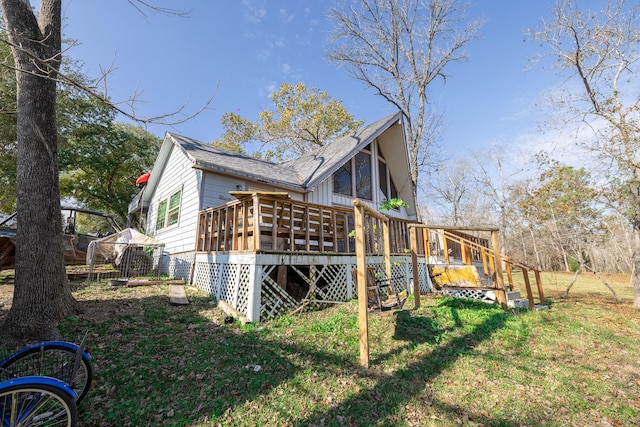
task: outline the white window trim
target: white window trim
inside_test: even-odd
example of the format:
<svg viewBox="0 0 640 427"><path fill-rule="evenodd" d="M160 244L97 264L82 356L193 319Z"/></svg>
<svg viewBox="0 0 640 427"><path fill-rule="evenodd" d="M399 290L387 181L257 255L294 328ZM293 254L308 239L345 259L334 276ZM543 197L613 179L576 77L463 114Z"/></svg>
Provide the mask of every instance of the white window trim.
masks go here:
<svg viewBox="0 0 640 427"><path fill-rule="evenodd" d="M180 216L183 194L183 186L178 189L170 192L169 191L168 196L164 197L158 201L157 209L155 213L156 218L155 231L157 233L166 231L178 227L180 223ZM171 225L167 225L168 223L170 211L169 207L171 198L178 193L180 194L180 199L178 203L177 209L178 213L178 219L176 223ZM166 202L167 206L165 213L162 227L158 229L158 220L159 206L164 202Z"/></svg>

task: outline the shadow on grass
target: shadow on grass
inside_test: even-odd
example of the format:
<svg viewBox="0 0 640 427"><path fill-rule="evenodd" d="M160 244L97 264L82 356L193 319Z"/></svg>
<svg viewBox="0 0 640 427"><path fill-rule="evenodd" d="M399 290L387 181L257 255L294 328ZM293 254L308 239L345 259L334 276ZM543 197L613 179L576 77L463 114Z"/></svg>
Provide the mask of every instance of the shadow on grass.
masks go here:
<svg viewBox="0 0 640 427"><path fill-rule="evenodd" d="M393 426L401 422L407 422L406 407L413 398L424 393L429 384L439 375L452 367L459 357L467 353L480 342L490 339L494 333L504 327L510 314L503 311L496 311L494 307L489 307L485 303L459 299L447 299L439 305L450 308L456 327L461 327L463 323L456 310L463 309L485 310L490 309L495 312L488 316L468 332L437 347L422 359L390 374L379 375L376 379L376 384L371 388L363 390L335 408L325 411L321 411L295 423L295 426L321 425L336 426L347 424L352 425L362 425ZM397 313L396 328L394 338L408 340L412 343L437 343L443 331L435 320L406 310ZM487 415L466 412L462 407L439 402L430 401L429 404L447 414L487 425L516 426L527 424L528 420L518 419L497 419ZM434 420L411 420L413 425L422 425Z"/></svg>
<svg viewBox="0 0 640 427"><path fill-rule="evenodd" d="M168 297L160 296L133 297L142 290L113 288L113 300L83 300L84 315L67 319L61 326L65 337L71 339L86 330L90 330L89 344L93 359L95 375L91 390L80 408L81 421L86 425L192 425L209 422L232 415L236 408L256 399L308 369L346 370L357 369L352 360L308 346L264 339L262 329L258 327L240 329L239 325L224 325L224 313L214 310L209 298L192 298L192 305L179 307L169 305Z"/></svg>
<svg viewBox="0 0 640 427"><path fill-rule="evenodd" d="M62 325L66 337L75 337L89 328L92 332L89 340L95 367L94 385L80 411L84 425L190 425L216 423L221 419L230 424L247 425L254 422L266 425L271 422L299 426L320 425L396 425L405 415L405 408L417 394L425 395L430 383L477 344L487 339L504 326L509 314L495 309L467 332L445 342L440 338L445 331L461 333L463 322L458 315L457 310L488 310L484 303L444 300L439 308L451 310L452 326L442 327L422 311L397 311L394 338L408 342L407 346L429 344L433 349L421 359L390 374L377 370L365 371L360 368L352 354L342 356L330 350L319 349L318 342L287 339L288 326L269 325L267 331L256 325L241 329L236 325L224 326L224 314L211 309L209 298L192 298L192 304L184 307L170 306L167 297L154 295L140 297L141 290L113 289L113 300L84 300L85 315L69 319ZM322 375L361 377L374 385L365 387L328 409L310 399L308 407L298 415L287 413L292 407L276 402L288 396L272 392L283 387L299 395L323 385ZM495 419L485 415L468 413L460 406L451 407L445 402L431 401L431 405L442 413L455 417L460 416L488 425L520 425L528 420ZM280 326L282 334L272 333Z"/></svg>

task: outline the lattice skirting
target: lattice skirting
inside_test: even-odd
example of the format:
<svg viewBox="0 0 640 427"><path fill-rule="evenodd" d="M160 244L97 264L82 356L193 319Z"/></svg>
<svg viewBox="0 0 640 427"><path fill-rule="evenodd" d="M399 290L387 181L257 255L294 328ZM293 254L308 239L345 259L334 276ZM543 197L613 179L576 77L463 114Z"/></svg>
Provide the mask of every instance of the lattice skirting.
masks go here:
<svg viewBox="0 0 640 427"><path fill-rule="evenodd" d="M357 297L356 284L352 273L355 269L356 257L351 255L264 254L196 253L193 278L193 285L228 303L253 321L264 321L278 317L301 307L315 307L338 302L343 302ZM409 256L392 257L392 278L396 278L398 286L411 292L413 287L411 260ZM432 290L425 261L421 260L417 266L421 292L426 293ZM296 283L304 283L304 294L297 293L287 285L281 286L277 280L281 268L286 268L289 279ZM383 263L381 257L369 257L366 265L372 265L376 271L383 271Z"/></svg>
<svg viewBox="0 0 640 427"><path fill-rule="evenodd" d="M475 299L483 301L492 303L496 301L495 292L491 290L475 289L444 289L437 292L442 295L460 298L464 298Z"/></svg>
<svg viewBox="0 0 640 427"><path fill-rule="evenodd" d="M170 278L177 279L181 279L186 281L187 283L190 279L195 256L195 251L186 252L164 256L162 270L163 273L167 274Z"/></svg>

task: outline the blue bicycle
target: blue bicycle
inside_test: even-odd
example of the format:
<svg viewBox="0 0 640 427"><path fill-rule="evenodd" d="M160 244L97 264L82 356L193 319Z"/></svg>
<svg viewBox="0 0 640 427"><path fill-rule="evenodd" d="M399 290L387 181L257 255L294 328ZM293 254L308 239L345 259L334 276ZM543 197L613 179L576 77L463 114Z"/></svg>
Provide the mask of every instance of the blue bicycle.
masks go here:
<svg viewBox="0 0 640 427"><path fill-rule="evenodd" d="M59 379L73 388L77 394L76 403L79 404L84 398L88 392L92 381L93 369L89 352L84 348L84 341L79 345L65 341L46 341L30 345L9 355L0 361L0 372L2 372L2 378L14 378L26 376L45 376Z"/></svg>
<svg viewBox="0 0 640 427"><path fill-rule="evenodd" d="M36 376L27 376L0 382L0 426L4 427L35 426L61 426L72 427L77 425L78 419L78 412L76 401L77 395L74 390L64 382L55 378Z"/></svg>
<svg viewBox="0 0 640 427"><path fill-rule="evenodd" d="M84 339L80 345L64 341L47 341L27 346L0 360L0 427L37 426L75 426L78 419L78 404L87 395L93 376L93 370L89 353L85 348Z"/></svg>

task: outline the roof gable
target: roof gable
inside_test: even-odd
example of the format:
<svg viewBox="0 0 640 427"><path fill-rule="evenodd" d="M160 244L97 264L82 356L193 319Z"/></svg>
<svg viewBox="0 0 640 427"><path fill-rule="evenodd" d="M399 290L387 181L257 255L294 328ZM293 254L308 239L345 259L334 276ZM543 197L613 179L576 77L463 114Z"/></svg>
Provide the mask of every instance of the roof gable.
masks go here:
<svg viewBox="0 0 640 427"><path fill-rule="evenodd" d="M401 126L401 113L399 112L368 125L349 135L340 138L312 152L306 154L297 159L281 164L296 170L299 177L303 178L302 185L308 189L314 188L332 174L349 159L372 142L379 136L392 126L397 124ZM406 153L406 143L403 132L402 142Z"/></svg>
<svg viewBox="0 0 640 427"><path fill-rule="evenodd" d="M152 195L173 147L181 151L191 162L194 168L230 175L300 191L308 191L313 189L332 174L349 159L393 126L402 126L402 114L398 112L361 128L350 135L344 136L297 159L277 164L261 160L180 135L167 132L154 166L144 195L146 199ZM408 154L403 129L400 133L406 162L405 175L409 171Z"/></svg>

